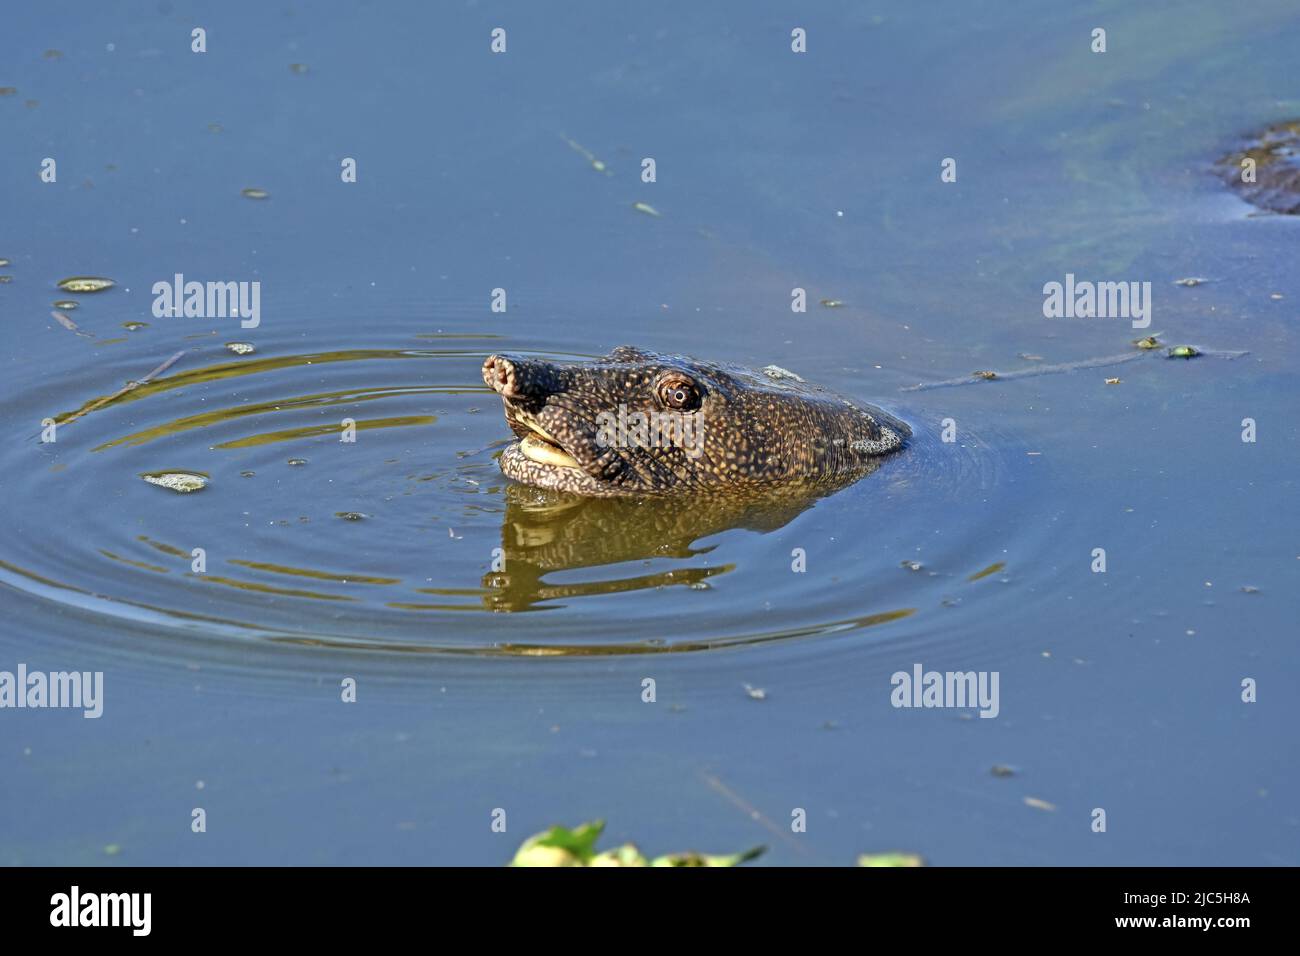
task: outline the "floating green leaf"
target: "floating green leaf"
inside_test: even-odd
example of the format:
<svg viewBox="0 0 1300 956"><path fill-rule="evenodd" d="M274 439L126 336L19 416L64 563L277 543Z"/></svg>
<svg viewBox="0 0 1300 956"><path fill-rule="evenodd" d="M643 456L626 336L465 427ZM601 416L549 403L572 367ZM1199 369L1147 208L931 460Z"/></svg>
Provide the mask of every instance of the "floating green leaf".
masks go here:
<svg viewBox="0 0 1300 956"><path fill-rule="evenodd" d="M557 826L529 838L522 844L509 865L519 867L555 867L578 866L615 867L732 867L756 858L767 849L761 846L733 855L708 855L691 852L664 855L649 861L635 844L627 843L615 848L598 853L594 847L605 827L604 820L596 820L571 829Z"/></svg>
<svg viewBox="0 0 1300 956"><path fill-rule="evenodd" d="M596 820L573 829L557 826L529 838L519 849L510 865L515 866L587 866L595 855L595 844L604 829L604 820Z"/></svg>

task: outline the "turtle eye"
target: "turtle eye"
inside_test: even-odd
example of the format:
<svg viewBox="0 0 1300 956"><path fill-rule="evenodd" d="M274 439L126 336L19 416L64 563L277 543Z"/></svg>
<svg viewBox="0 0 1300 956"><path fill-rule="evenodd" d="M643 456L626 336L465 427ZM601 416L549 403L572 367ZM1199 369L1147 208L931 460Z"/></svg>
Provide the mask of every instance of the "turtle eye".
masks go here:
<svg viewBox="0 0 1300 956"><path fill-rule="evenodd" d="M699 390L694 382L681 376L670 376L661 381L656 389L660 402L667 408L681 410L693 407L698 403L699 395Z"/></svg>

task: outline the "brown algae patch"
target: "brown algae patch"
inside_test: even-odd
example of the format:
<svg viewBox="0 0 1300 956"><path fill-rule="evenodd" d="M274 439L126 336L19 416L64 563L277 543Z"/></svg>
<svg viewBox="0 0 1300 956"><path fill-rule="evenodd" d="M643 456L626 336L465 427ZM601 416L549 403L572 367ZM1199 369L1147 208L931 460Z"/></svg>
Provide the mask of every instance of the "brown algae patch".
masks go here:
<svg viewBox="0 0 1300 956"><path fill-rule="evenodd" d="M1223 180L1244 200L1261 209L1289 215L1300 214L1300 119L1274 124L1249 138L1242 149L1221 159L1216 167Z"/></svg>

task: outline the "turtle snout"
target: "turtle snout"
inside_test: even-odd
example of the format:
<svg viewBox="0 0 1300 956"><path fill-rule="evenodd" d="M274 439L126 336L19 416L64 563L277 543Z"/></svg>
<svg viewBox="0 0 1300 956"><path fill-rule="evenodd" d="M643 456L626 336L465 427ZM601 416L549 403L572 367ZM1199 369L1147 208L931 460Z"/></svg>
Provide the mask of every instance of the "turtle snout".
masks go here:
<svg viewBox="0 0 1300 956"><path fill-rule="evenodd" d="M492 355L487 358L482 367L482 377L486 384L502 397L509 399L519 399L525 397L524 387L526 380L521 364L507 357L499 355Z"/></svg>

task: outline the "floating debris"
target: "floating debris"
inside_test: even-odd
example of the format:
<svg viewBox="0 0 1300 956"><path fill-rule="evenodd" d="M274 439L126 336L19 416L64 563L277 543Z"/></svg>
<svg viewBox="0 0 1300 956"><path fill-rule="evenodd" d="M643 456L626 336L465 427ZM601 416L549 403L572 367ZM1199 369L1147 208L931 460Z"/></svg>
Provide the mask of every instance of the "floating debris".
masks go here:
<svg viewBox="0 0 1300 956"><path fill-rule="evenodd" d="M148 327L150 323L142 321L128 321L121 324L123 328L129 331L136 331L142 328Z"/></svg>
<svg viewBox="0 0 1300 956"><path fill-rule="evenodd" d="M998 373L994 371L974 371L971 376L979 379L989 381L998 379Z"/></svg>
<svg viewBox="0 0 1300 956"><path fill-rule="evenodd" d="M743 687L747 695L752 699L761 701L767 699L767 691L763 688L755 687L745 682Z"/></svg>
<svg viewBox="0 0 1300 956"><path fill-rule="evenodd" d="M606 175L612 175L607 168L605 163L580 144L561 133L560 136L570 147L587 159L593 169Z"/></svg>
<svg viewBox="0 0 1300 956"><path fill-rule="evenodd" d="M1273 293L1269 295L1271 300L1281 300L1285 297L1280 293Z"/></svg>
<svg viewBox="0 0 1300 956"><path fill-rule="evenodd" d="M921 562L913 560L904 560L900 562L900 566L905 569L916 572L921 571L924 567Z"/></svg>
<svg viewBox="0 0 1300 956"><path fill-rule="evenodd" d="M1212 281L1203 277L1188 277L1175 280L1173 284L1185 287L1194 287Z"/></svg>
<svg viewBox="0 0 1300 956"><path fill-rule="evenodd" d="M13 95L17 93L17 87L0 87L0 96L6 96Z"/></svg>
<svg viewBox="0 0 1300 956"><path fill-rule="evenodd" d="M243 355L255 353L255 348L251 343L239 342L230 342L225 345L226 349L238 355Z"/></svg>
<svg viewBox="0 0 1300 956"><path fill-rule="evenodd" d="M775 365L769 365L760 370L765 374L775 380L790 379L796 381L803 382L804 380L797 374Z"/></svg>
<svg viewBox="0 0 1300 956"><path fill-rule="evenodd" d="M10 264L10 260L6 258L0 258L0 268L4 267L8 267Z"/></svg>
<svg viewBox="0 0 1300 956"><path fill-rule="evenodd" d="M1180 346L1169 349L1168 357L1173 358L1177 358L1190 359L1198 356L1202 353L1194 347L1190 346Z"/></svg>
<svg viewBox="0 0 1300 956"><path fill-rule="evenodd" d="M993 776L1001 778L1007 778L1015 775L1016 771L1012 766L998 764L993 766L990 771Z"/></svg>
<svg viewBox="0 0 1300 956"><path fill-rule="evenodd" d="M1036 797L1025 796L1023 802L1029 807L1046 811L1054 811L1058 808L1054 804Z"/></svg>
<svg viewBox="0 0 1300 956"><path fill-rule="evenodd" d="M85 332L79 328L75 322L71 318L59 311L52 311L50 314L58 323L66 329L75 333L83 337L94 337L91 333Z"/></svg>
<svg viewBox="0 0 1300 956"><path fill-rule="evenodd" d="M839 308L845 306L843 300L825 298L820 300L820 304L824 307L829 308Z"/></svg>
<svg viewBox="0 0 1300 956"><path fill-rule="evenodd" d="M263 200L269 198L269 192L264 189L253 187L248 187L241 190L241 195L247 198L258 200Z"/></svg>
<svg viewBox="0 0 1300 956"><path fill-rule="evenodd" d="M104 846L103 851L106 856L114 857L120 854L123 848L118 844L108 844Z"/></svg>
<svg viewBox="0 0 1300 956"><path fill-rule="evenodd" d="M363 513L357 512L336 512L335 515L343 520L352 521L359 521L368 518L369 516Z"/></svg>
<svg viewBox="0 0 1300 956"><path fill-rule="evenodd" d="M308 464L308 460L304 458L291 458L286 461L288 465L297 467Z"/></svg>
<svg viewBox="0 0 1300 956"><path fill-rule="evenodd" d="M655 208L644 202L637 202L633 204L633 208L638 211L654 217L661 217L661 215Z"/></svg>
<svg viewBox="0 0 1300 956"><path fill-rule="evenodd" d="M308 65L301 63L292 63L288 66L291 72L297 75L302 75L308 73L309 69Z"/></svg>
<svg viewBox="0 0 1300 956"><path fill-rule="evenodd" d="M79 304L76 300L59 300L52 303L55 308L65 311L75 310Z"/></svg>
<svg viewBox="0 0 1300 956"><path fill-rule="evenodd" d="M96 400L88 405L62 419L58 424L66 425L104 406L113 402L133 390L149 382L167 370L184 356L184 351L178 351L164 361L140 379L128 381L124 386L113 393Z"/></svg>
<svg viewBox="0 0 1300 956"><path fill-rule="evenodd" d="M0 284L10 283L13 277L10 275L0 275Z"/></svg>
<svg viewBox="0 0 1300 956"><path fill-rule="evenodd" d="M1021 352L1023 353L1018 353L1018 358L1027 361L1043 361L1043 356L1039 355Z"/></svg>
<svg viewBox="0 0 1300 956"><path fill-rule="evenodd" d="M1108 378L1104 380L1104 384L1109 385L1117 385L1122 383L1121 379L1117 377L1112 378Z"/></svg>
<svg viewBox="0 0 1300 956"><path fill-rule="evenodd" d="M1260 588L1252 585L1243 585L1240 589L1241 593L1252 594L1260 593Z"/></svg>
<svg viewBox="0 0 1300 956"><path fill-rule="evenodd" d="M223 126L219 123L213 122L208 124L207 128L210 132L217 133L223 132Z"/></svg>
<svg viewBox="0 0 1300 956"><path fill-rule="evenodd" d="M62 58L64 54L59 49L47 49L42 53L43 58L53 60Z"/></svg>
<svg viewBox="0 0 1300 956"><path fill-rule="evenodd" d="M247 478L254 477L256 474L256 472L252 470L244 470L240 472L240 476Z"/></svg>
<svg viewBox="0 0 1300 956"><path fill-rule="evenodd" d="M1143 350L1151 350L1160 347L1160 343L1156 336L1152 335L1144 338L1132 341L1134 345Z"/></svg>
<svg viewBox="0 0 1300 956"><path fill-rule="evenodd" d="M206 487L208 480L206 473L194 473L175 471L164 471L160 472L144 473L139 474L145 481L179 493L191 493L201 490Z"/></svg>
<svg viewBox="0 0 1300 956"><path fill-rule="evenodd" d="M75 293L90 293L102 291L111 288L116 284L114 280L108 278L91 276L74 276L59 281L58 286L65 291Z"/></svg>
<svg viewBox="0 0 1300 956"><path fill-rule="evenodd" d="M879 854L863 854L858 857L857 864L860 867L925 867L924 859L920 855L901 852L888 852Z"/></svg>

